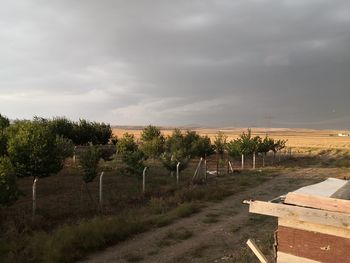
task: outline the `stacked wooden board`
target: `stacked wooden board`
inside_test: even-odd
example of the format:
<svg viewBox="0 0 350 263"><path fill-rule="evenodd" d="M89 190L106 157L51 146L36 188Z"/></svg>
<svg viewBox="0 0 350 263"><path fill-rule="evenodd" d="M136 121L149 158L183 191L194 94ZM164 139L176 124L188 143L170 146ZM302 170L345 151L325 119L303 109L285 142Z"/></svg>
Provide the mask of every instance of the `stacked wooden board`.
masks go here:
<svg viewBox="0 0 350 263"><path fill-rule="evenodd" d="M350 182L343 180L330 178L320 183L305 187L269 202L257 201L249 201L249 212L278 217L278 226L276 238L276 263L283 263L350 263Z"/></svg>

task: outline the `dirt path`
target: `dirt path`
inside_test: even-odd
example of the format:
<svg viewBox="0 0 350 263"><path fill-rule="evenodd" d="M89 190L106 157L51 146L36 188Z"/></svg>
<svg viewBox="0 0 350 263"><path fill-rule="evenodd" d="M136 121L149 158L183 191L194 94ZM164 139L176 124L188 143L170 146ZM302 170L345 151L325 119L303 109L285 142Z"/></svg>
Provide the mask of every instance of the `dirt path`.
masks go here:
<svg viewBox="0 0 350 263"><path fill-rule="evenodd" d="M269 200L277 196L326 177L340 173L336 168L332 170L317 168L307 169L289 172L278 176L254 188L229 197L219 203L211 203L199 213L187 218L179 220L168 226L160 228L144 233L101 252L91 255L85 262L97 263L106 262L207 262L238 262L232 258L237 257L244 246L244 242L248 237L253 236L258 237L270 233L274 226L274 219L268 218L266 223L264 218L258 218L252 222L248 210L248 206L242 204L242 200L249 199Z"/></svg>

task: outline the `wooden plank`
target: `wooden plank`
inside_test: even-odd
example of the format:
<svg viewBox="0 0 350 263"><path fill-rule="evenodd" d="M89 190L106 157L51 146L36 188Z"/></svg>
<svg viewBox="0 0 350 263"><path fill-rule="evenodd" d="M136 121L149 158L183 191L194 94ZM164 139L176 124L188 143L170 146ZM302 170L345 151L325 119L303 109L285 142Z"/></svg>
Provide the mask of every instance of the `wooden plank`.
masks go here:
<svg viewBox="0 0 350 263"><path fill-rule="evenodd" d="M278 220L278 224L282 226L294 228L302 230L311 231L326 234L342 237L350 239L350 229L343 228L318 224L307 222L295 220L292 220L284 218L279 218Z"/></svg>
<svg viewBox="0 0 350 263"><path fill-rule="evenodd" d="M283 203L313 208L321 209L330 211L346 213L350 214L350 201L346 200L331 198L312 195L300 193L299 193L292 192L288 193Z"/></svg>
<svg viewBox="0 0 350 263"><path fill-rule="evenodd" d="M319 196L330 197L339 189L344 186L347 182L348 181L344 180L333 178L329 178L326 180L316 184L310 185L300 188L293 192L315 195Z"/></svg>
<svg viewBox="0 0 350 263"><path fill-rule="evenodd" d="M345 185L338 190L332 195L330 196L333 198L344 199L349 200L350 198L350 182L347 182Z"/></svg>
<svg viewBox="0 0 350 263"><path fill-rule="evenodd" d="M345 263L350 263L350 239L331 235L291 228L282 226L278 226L277 238L278 250L279 251L302 258L306 258L325 263L336 263L340 262Z"/></svg>
<svg viewBox="0 0 350 263"><path fill-rule="evenodd" d="M251 201L250 203L249 212L254 213L267 215L303 221L316 223L324 225L328 225L350 229L350 214L346 214L337 212L326 211L301 207L294 206L290 205L273 203L260 201Z"/></svg>
<svg viewBox="0 0 350 263"><path fill-rule="evenodd" d="M246 243L255 255L259 260L262 263L268 263L268 260L267 259L258 247L253 240L249 239L248 240Z"/></svg>
<svg viewBox="0 0 350 263"><path fill-rule="evenodd" d="M321 262L308 259L299 257L285 253L278 251L277 254L277 263L321 263Z"/></svg>

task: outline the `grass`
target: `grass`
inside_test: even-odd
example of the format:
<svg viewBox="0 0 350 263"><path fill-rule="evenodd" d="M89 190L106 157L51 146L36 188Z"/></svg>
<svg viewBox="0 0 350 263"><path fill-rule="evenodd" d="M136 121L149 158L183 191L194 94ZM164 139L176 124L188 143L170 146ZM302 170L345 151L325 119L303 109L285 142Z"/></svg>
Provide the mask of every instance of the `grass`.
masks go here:
<svg viewBox="0 0 350 263"><path fill-rule="evenodd" d="M201 258L203 255L205 251L206 250L210 248L210 245L208 244L201 244L190 252L190 256L194 258Z"/></svg>
<svg viewBox="0 0 350 263"><path fill-rule="evenodd" d="M186 240L193 236L193 232L185 228L179 228L175 230L169 230L166 237L169 239L171 239L177 241Z"/></svg>
<svg viewBox="0 0 350 263"><path fill-rule="evenodd" d="M163 239L156 242L156 243L158 247L162 247L169 246L175 243L182 242L180 241L186 240L192 237L193 236L193 232L185 228L182 227L175 230L170 230L168 231Z"/></svg>
<svg viewBox="0 0 350 263"><path fill-rule="evenodd" d="M143 260L143 256L142 256L138 254L130 253L128 254L127 254L123 257L129 262L138 262Z"/></svg>
<svg viewBox="0 0 350 263"><path fill-rule="evenodd" d="M144 231L170 224L180 218L188 217L197 212L208 202L219 201L230 195L237 193L249 187L253 187L271 178L270 173L245 171L238 175L230 176L223 176L216 179L210 179L206 184L196 185L186 183L193 174L184 172L181 177L182 181L180 186L176 186L175 179L167 175L158 166L152 169L154 175L148 179L147 192L144 196L141 192L141 183L140 178L127 176L116 176L116 171L112 169L105 173L105 197L103 214L99 214L95 204L91 202L85 193L80 191L81 187L81 180L79 171L69 166L60 175L40 180L38 186L38 216L32 220L30 213L30 190L31 182L24 180L19 183L25 195L15 206L6 210L0 230L0 257L2 262L73 262L83 258L88 254L124 240ZM167 240L180 240L191 237L191 231L180 231L179 235L173 232ZM218 220L218 216L207 214L206 223L213 223ZM89 187L94 194L95 201L98 187L97 182L93 182Z"/></svg>
<svg viewBox="0 0 350 263"><path fill-rule="evenodd" d="M155 226L160 227L168 225L177 219L187 217L195 213L200 211L200 207L198 204L194 203L183 203L168 213L155 216L151 219L151 221Z"/></svg>
<svg viewBox="0 0 350 263"><path fill-rule="evenodd" d="M201 221L204 223L208 224L217 223L219 220L220 215L212 213L210 213L205 215L207 216Z"/></svg>

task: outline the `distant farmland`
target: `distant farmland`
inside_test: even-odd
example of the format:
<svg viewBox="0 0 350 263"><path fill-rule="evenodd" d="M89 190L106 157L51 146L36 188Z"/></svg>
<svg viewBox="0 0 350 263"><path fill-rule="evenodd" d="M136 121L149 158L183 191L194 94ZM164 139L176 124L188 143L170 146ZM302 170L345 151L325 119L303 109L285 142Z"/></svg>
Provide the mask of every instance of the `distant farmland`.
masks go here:
<svg viewBox="0 0 350 263"><path fill-rule="evenodd" d="M337 149L350 149L350 137L339 137L338 134L345 131L331 130L322 130L300 129L295 129L273 128L269 129L263 128L252 128L253 135L259 135L262 137L267 134L276 139L288 139L287 146L300 150L313 148L320 149L330 148ZM216 128L218 129L210 128L192 128L202 135L206 135L213 139L219 130L223 131L227 135L229 140L237 138L241 133L247 130L246 128ZM119 137L120 137L126 132L134 134L136 138L139 138L142 131L142 127L113 127L113 133ZM173 128L162 128L162 132L166 135L171 134ZM185 128L181 130L187 130Z"/></svg>

